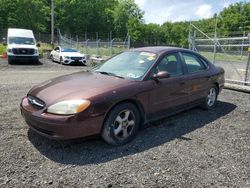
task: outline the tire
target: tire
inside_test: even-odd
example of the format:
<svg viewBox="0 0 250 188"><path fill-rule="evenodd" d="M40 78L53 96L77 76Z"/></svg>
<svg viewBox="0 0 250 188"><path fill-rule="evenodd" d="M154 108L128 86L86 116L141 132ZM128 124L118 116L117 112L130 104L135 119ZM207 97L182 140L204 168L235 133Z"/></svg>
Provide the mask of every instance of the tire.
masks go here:
<svg viewBox="0 0 250 188"><path fill-rule="evenodd" d="M133 140L135 137L138 131L140 123L140 115L138 110L133 104L129 103L122 103L120 104L119 104L110 111L104 123L101 135L104 141L109 144L114 145L123 145Z"/></svg>
<svg viewBox="0 0 250 188"><path fill-rule="evenodd" d="M50 54L49 59L51 59L52 62L55 62L54 59L53 55L51 55Z"/></svg>
<svg viewBox="0 0 250 188"><path fill-rule="evenodd" d="M33 61L35 64L40 64L39 58L38 58Z"/></svg>
<svg viewBox="0 0 250 188"><path fill-rule="evenodd" d="M9 65L13 64L13 60L8 59L8 63Z"/></svg>
<svg viewBox="0 0 250 188"><path fill-rule="evenodd" d="M60 59L60 64L63 64L63 61L61 56Z"/></svg>
<svg viewBox="0 0 250 188"><path fill-rule="evenodd" d="M218 90L216 86L214 86L210 88L207 94L207 96L204 101L204 102L201 107L205 110L209 110L214 108L217 104Z"/></svg>

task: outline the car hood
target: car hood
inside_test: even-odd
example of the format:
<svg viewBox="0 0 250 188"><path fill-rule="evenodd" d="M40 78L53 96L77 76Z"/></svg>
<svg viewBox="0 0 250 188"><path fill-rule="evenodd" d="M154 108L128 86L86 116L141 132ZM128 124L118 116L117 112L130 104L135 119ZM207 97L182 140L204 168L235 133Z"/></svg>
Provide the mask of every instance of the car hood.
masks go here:
<svg viewBox="0 0 250 188"><path fill-rule="evenodd" d="M58 77L44 82L34 87L30 90L28 94L36 97L42 100L46 103L46 107L57 102L65 100L82 99L90 99L96 96L109 91L112 92L116 89L124 86L125 85L129 85L134 83L134 81L128 80L123 79L115 77L96 73L84 72L80 72L72 74Z"/></svg>
<svg viewBox="0 0 250 188"><path fill-rule="evenodd" d="M76 57L83 57L84 55L78 52L61 52L61 55L65 56Z"/></svg>

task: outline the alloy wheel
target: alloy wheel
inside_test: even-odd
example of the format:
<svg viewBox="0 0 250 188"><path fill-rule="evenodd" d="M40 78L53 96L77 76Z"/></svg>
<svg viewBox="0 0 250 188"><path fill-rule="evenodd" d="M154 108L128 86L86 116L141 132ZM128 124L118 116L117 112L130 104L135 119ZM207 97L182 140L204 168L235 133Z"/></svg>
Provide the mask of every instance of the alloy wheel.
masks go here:
<svg viewBox="0 0 250 188"><path fill-rule="evenodd" d="M216 95L217 95L216 93L216 89L215 88L211 88L209 91L207 98L207 104L209 107L213 106L216 100Z"/></svg>
<svg viewBox="0 0 250 188"><path fill-rule="evenodd" d="M135 117L134 113L130 110L126 109L118 114L113 123L113 132L115 137L120 140L123 140L129 137L133 132L133 130L135 126Z"/></svg>

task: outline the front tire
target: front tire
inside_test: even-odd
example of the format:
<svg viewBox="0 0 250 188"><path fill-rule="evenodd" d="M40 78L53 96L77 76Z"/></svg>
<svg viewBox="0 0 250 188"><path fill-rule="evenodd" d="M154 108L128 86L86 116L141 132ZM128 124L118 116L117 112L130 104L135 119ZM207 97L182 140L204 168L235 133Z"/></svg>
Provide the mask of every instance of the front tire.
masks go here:
<svg viewBox="0 0 250 188"><path fill-rule="evenodd" d="M50 58L52 62L55 62L53 55L52 54L49 56L49 60Z"/></svg>
<svg viewBox="0 0 250 188"><path fill-rule="evenodd" d="M210 88L208 92L207 97L206 97L202 106L203 109L208 110L214 108L217 104L218 90L216 86L214 86Z"/></svg>
<svg viewBox="0 0 250 188"><path fill-rule="evenodd" d="M12 61L9 57L8 59L8 63L9 65L13 64L13 59Z"/></svg>
<svg viewBox="0 0 250 188"><path fill-rule="evenodd" d="M113 108L108 115L105 122L104 121L103 129L101 135L104 141L112 145L122 145L127 143L133 140L135 137L138 131L140 123L140 115L138 110L133 104L129 103L122 103Z"/></svg>
<svg viewBox="0 0 250 188"><path fill-rule="evenodd" d="M62 57L60 57L60 64L64 64L63 61Z"/></svg>

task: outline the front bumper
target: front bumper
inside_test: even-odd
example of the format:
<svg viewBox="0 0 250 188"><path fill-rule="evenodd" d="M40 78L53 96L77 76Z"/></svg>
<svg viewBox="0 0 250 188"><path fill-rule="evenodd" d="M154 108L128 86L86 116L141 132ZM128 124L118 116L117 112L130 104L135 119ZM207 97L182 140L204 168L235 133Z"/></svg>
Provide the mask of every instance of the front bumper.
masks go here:
<svg viewBox="0 0 250 188"><path fill-rule="evenodd" d="M31 129L43 136L53 139L57 139L62 140L79 138L91 136L100 134L102 125L104 118L103 116L92 117L90 116L81 117L78 115L55 115L44 112L44 110L39 110L35 108L29 103L27 98L25 97L22 101L20 105L22 115L25 120Z"/></svg>
<svg viewBox="0 0 250 188"><path fill-rule="evenodd" d="M86 64L86 59L75 60L71 59L63 59L63 63L66 64L74 64L72 63L78 64L76 63L80 64L78 63L82 64Z"/></svg>
<svg viewBox="0 0 250 188"><path fill-rule="evenodd" d="M20 62L35 61L38 61L39 60L39 56L37 55L8 55L8 59L11 61Z"/></svg>

